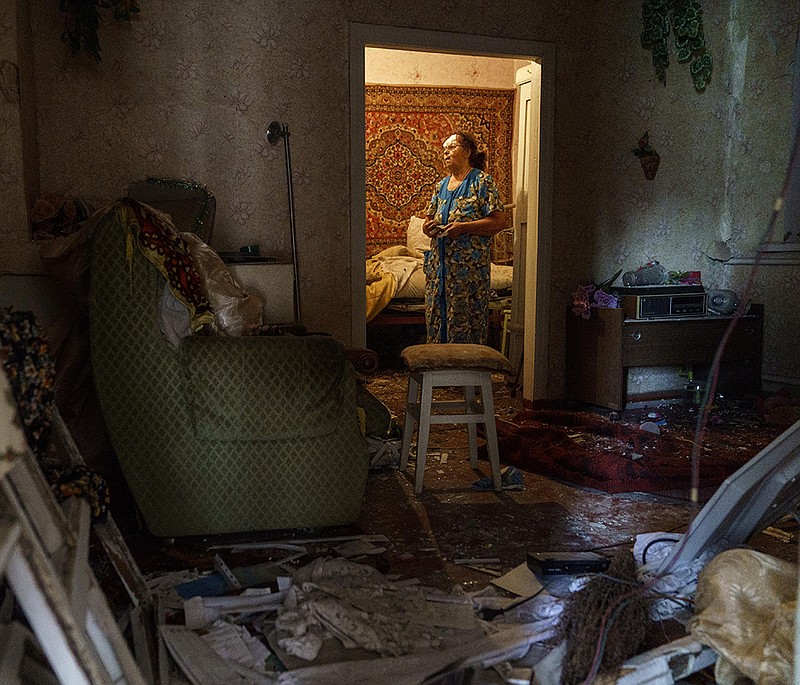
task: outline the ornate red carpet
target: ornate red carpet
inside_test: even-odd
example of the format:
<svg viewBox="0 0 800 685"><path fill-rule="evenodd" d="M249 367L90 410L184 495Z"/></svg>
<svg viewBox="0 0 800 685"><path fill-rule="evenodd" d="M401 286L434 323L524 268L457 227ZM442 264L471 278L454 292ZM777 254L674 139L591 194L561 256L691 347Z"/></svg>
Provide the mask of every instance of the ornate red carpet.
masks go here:
<svg viewBox="0 0 800 685"><path fill-rule="evenodd" d="M391 245L405 244L409 216L423 214L428 205L436 183L445 173L442 160L442 142L455 130L466 130L476 135L480 149L487 152L487 171L494 176L504 202L512 202L511 162L515 90L416 86L394 86L373 85L365 87L366 142L367 256L371 255Z"/></svg>
<svg viewBox="0 0 800 685"><path fill-rule="evenodd" d="M663 408L665 425L659 435L624 421L615 422L589 412L552 410L522 411L510 421L498 421L500 461L566 482L610 493L634 492L685 495L691 483L691 456L694 437L694 418L684 406ZM717 486L755 455L781 432L778 428L753 421L737 404L714 408L700 454L699 488L711 488Z"/></svg>

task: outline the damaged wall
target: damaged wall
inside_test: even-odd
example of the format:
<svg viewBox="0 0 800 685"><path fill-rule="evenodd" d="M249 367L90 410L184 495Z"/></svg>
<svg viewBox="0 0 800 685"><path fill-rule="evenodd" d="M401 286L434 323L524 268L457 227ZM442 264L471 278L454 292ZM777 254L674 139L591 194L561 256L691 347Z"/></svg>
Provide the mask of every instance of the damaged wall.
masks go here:
<svg viewBox="0 0 800 685"><path fill-rule="evenodd" d="M25 195L30 188L37 185L36 171L35 128L32 124L35 104L32 97L29 24L25 0L11 0L0 12L0 206L3 210L0 216L0 273L36 273L41 271L36 250L31 242L27 224L27 210L32 198Z"/></svg>
<svg viewBox="0 0 800 685"><path fill-rule="evenodd" d="M311 329L326 330L347 341L351 328L349 201L348 27L349 21L553 42L556 47L555 175L550 338L553 397L563 392L564 309L575 286L589 278L603 279L619 268L632 269L651 257L676 270L700 269L708 287L738 287L742 277L732 268L705 256L719 240L727 240L734 253L749 253L759 243L789 157L792 63L798 2L703 0L705 34L716 66L706 93L695 93L686 64L677 64L672 47L666 88L658 82L641 40L641 3L589 4L575 0L512 1L493 5L473 0L436 6L422 0L371 2L348 0L280 2L273 0L210 4L196 0L143 3L141 16L128 27L104 17L100 29L103 62L96 65L86 53L74 58L59 40L61 21L56 5L27 1L31 18L41 189L75 195L99 204L121 195L131 181L148 175L192 177L207 184L219 200L213 246L224 250L259 241L266 250L286 257L290 249L283 151L266 143L263 131L273 118L290 124L304 320ZM800 379L797 356L780 344L796 330L797 316L783 295L796 285L795 269L772 267L777 275L765 279L757 298L767 304L765 372ZM655 181L646 181L632 148L646 129L662 163ZM28 235L19 191L6 218L6 232ZM0 27L15 26L14 8L2 10ZM649 371L641 375L642 387L658 378Z"/></svg>

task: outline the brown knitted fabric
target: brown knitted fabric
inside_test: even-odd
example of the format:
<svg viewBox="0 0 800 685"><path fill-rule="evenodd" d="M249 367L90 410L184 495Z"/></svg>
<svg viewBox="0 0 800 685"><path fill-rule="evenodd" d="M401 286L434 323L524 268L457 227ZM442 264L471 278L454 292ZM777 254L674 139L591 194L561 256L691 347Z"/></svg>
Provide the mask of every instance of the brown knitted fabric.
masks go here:
<svg viewBox="0 0 800 685"><path fill-rule="evenodd" d="M646 632L648 620L647 601L643 593L630 594L640 586L637 580L636 565L632 552L624 550L615 555L606 574L591 579L583 588L572 595L566 607L560 628L567 646L562 667L562 685L576 685L584 680L590 673L598 646L602 638L601 625L604 614L610 607L613 612L607 620L606 635L602 653L601 670L606 671L614 670L628 658L638 653ZM605 576L610 576L629 582L619 582ZM623 598L622 605L617 601Z"/></svg>

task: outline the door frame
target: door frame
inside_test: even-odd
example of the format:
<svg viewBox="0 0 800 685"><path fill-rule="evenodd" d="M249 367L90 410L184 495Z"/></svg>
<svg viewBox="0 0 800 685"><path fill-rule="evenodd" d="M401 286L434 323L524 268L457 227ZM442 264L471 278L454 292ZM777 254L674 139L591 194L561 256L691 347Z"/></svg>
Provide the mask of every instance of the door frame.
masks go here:
<svg viewBox="0 0 800 685"><path fill-rule="evenodd" d="M351 344L363 347L366 343L366 173L364 51L365 47L398 48L412 50L513 58L536 61L541 65L541 92L539 138L535 143L538 150L538 192L529 192L529 215L538 217L536 237L529 235L525 278L526 294L525 338L534 352L532 365L529 354L523 362L523 398L530 402L547 397L549 360L548 352L553 180L555 76L555 47L553 43L349 22L350 104L350 200L351 273Z"/></svg>

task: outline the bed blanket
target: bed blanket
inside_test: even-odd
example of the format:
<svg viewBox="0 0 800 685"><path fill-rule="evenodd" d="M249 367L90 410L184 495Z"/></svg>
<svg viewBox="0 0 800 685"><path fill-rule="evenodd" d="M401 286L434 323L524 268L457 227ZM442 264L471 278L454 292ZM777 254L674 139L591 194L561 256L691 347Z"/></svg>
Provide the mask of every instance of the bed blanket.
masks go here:
<svg viewBox="0 0 800 685"><path fill-rule="evenodd" d="M385 249L367 260L366 265L366 322L370 321L382 311L394 296L408 281L416 270L421 270L423 262L422 253L401 245L397 245Z"/></svg>
<svg viewBox="0 0 800 685"><path fill-rule="evenodd" d="M395 297L401 300L415 300L424 301L425 279L423 271L423 252L403 245L389 247L369 258L366 263L366 322L372 321ZM491 263L491 289L498 292L511 289L513 278L513 267L509 265L499 265Z"/></svg>

